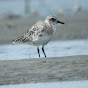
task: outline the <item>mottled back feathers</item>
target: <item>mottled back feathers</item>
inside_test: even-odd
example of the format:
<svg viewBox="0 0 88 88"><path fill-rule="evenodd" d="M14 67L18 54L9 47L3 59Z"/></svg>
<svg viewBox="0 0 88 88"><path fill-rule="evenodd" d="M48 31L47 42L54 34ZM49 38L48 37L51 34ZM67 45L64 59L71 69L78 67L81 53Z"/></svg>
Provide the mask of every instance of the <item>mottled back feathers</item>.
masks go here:
<svg viewBox="0 0 88 88"><path fill-rule="evenodd" d="M38 39L36 38L41 37L49 35L53 35L53 31L52 26L47 24L44 22L39 22L37 23L29 29L28 29L26 33L25 33L20 37L15 40L14 39L14 43L23 42L23 43L28 42L35 41L35 39Z"/></svg>

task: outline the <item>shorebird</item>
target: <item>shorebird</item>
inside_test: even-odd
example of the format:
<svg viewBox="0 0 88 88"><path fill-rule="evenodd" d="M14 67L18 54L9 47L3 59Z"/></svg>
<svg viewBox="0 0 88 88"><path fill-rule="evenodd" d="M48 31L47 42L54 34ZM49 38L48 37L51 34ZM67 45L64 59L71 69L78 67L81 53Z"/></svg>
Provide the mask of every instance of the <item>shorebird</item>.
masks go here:
<svg viewBox="0 0 88 88"><path fill-rule="evenodd" d="M21 43L19 42L24 43L29 43L27 44L37 46L37 51L40 58L40 56L39 46L43 45L42 46L42 51L45 57L46 57L46 55L44 49L44 45L45 45L52 39L56 32L56 25L57 23L64 24L64 23L58 20L57 19L54 15L51 15L47 17L44 22L40 21L38 22L29 29L25 32L27 33L25 33L21 36L12 42L15 43Z"/></svg>

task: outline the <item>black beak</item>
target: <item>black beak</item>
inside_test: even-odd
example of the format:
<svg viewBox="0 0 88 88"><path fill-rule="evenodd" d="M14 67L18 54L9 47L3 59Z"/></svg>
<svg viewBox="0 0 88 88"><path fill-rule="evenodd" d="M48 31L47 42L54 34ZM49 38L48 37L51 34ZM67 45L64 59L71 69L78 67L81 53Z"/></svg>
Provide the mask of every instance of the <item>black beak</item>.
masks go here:
<svg viewBox="0 0 88 88"><path fill-rule="evenodd" d="M57 23L64 24L65 24L65 23L58 20L57 19Z"/></svg>

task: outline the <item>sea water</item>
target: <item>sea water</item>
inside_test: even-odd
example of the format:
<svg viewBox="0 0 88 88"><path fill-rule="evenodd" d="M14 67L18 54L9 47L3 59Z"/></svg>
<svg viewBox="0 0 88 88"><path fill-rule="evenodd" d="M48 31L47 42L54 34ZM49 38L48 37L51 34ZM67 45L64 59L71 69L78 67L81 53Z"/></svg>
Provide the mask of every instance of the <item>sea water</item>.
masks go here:
<svg viewBox="0 0 88 88"><path fill-rule="evenodd" d="M88 88L88 80L85 80L81 81L74 81L62 82L58 82L44 83L37 83L23 84L9 85L0 86L0 88Z"/></svg>
<svg viewBox="0 0 88 88"><path fill-rule="evenodd" d="M45 52L47 57L62 57L67 56L82 55L88 55L88 40L71 40L67 41L53 41L49 42L46 46L45 44ZM9 44L5 45L0 45L0 60L14 60L25 59L36 58L34 59L38 58L37 47L35 46L30 45L26 44ZM42 46L40 46L40 50L41 58L45 56L43 54L42 51Z"/></svg>

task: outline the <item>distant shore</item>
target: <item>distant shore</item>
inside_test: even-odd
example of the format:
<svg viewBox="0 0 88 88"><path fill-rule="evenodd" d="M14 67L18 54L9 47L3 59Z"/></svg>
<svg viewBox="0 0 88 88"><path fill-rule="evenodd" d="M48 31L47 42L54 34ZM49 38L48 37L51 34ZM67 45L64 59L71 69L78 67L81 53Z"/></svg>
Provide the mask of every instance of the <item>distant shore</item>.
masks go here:
<svg viewBox="0 0 88 88"><path fill-rule="evenodd" d="M75 15L69 15L57 16L58 19L66 23L63 25L57 25L57 31L55 36L53 40L66 40L81 39L88 39L88 14L79 14ZM11 19L5 18L0 19L0 44L4 44L11 43L11 41L15 39L25 33L27 30L28 29L34 24L38 21L40 20L44 20L46 18L44 17L32 17L28 16L30 17L21 17L16 19L15 17L15 19Z"/></svg>
<svg viewBox="0 0 88 88"><path fill-rule="evenodd" d="M88 56L86 55L83 55L79 56L73 56L63 57L47 58L33 59L35 58L31 59L17 60L0 60L0 85L16 84L25 83L31 83L46 82L50 82L65 81L82 80L88 80Z"/></svg>

